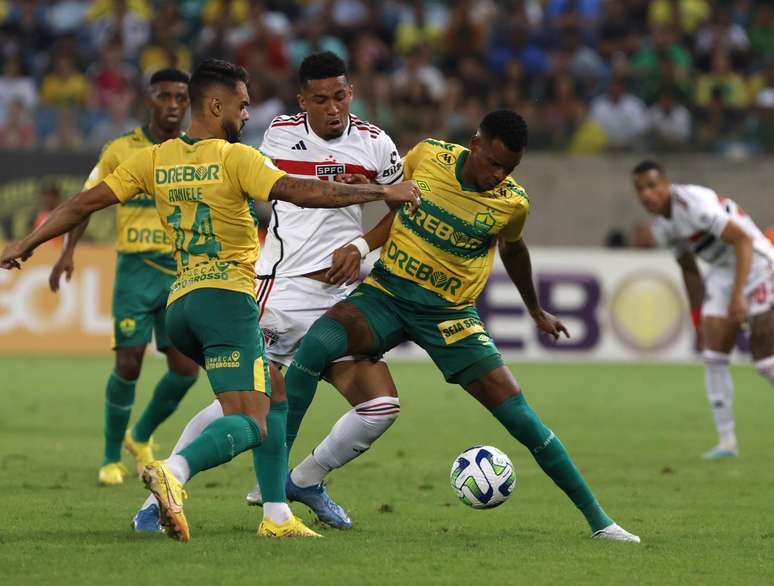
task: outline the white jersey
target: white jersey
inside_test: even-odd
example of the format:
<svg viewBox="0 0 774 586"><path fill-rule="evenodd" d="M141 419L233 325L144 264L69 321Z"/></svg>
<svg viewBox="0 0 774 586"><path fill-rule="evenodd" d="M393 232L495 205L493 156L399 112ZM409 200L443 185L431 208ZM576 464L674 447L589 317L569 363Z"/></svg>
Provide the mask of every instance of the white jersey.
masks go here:
<svg viewBox="0 0 774 586"><path fill-rule="evenodd" d="M402 162L395 145L389 136L376 126L350 115L348 126L341 137L326 141L315 134L308 122L306 112L290 116L277 116L265 133L260 150L280 168L295 177L331 181L339 173L359 173L380 184L390 184L400 182L403 176ZM322 209L302 208L284 201L273 201L272 206L272 217L257 268L259 278L300 276L330 267L332 252L362 235L362 205L354 205L338 209Z"/></svg>
<svg viewBox="0 0 774 586"><path fill-rule="evenodd" d="M715 191L701 186L672 184L672 205L670 218L659 217L652 223L652 232L659 245L672 248L678 257L685 252L690 252L713 267L733 270L736 262L734 247L724 241L719 237L731 219L753 239L753 261L751 269L751 277L763 271L770 272L774 262L774 247L759 229L750 216L732 200L719 196Z"/></svg>

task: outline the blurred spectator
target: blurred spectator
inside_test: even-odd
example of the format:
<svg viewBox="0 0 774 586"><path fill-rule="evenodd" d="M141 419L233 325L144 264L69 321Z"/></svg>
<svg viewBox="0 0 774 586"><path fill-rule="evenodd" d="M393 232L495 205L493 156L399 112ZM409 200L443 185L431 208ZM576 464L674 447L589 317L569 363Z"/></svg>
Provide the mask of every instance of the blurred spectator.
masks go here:
<svg viewBox="0 0 774 586"><path fill-rule="evenodd" d="M651 131L656 148L667 150L682 148L689 143L691 136L691 115L687 108L680 104L670 88L664 88L661 92L657 103L652 106L649 111Z"/></svg>
<svg viewBox="0 0 774 586"><path fill-rule="evenodd" d="M545 129L548 135L548 144L553 144L559 147L565 147L582 123L586 115L586 106L576 93L572 79L568 76L560 76L553 79L552 83L549 87L547 104L544 109L542 119L544 119Z"/></svg>
<svg viewBox="0 0 774 586"><path fill-rule="evenodd" d="M150 35L149 20L152 14L152 7L144 0L95 0L89 12L89 17L92 22L92 33L96 46L101 49L116 37L120 38L124 49L124 55L129 59L133 58L141 47L148 42ZM173 26L174 22L167 25Z"/></svg>
<svg viewBox="0 0 774 586"><path fill-rule="evenodd" d="M411 5L411 13L402 18L395 31L395 47L399 54L407 54L418 45L426 44L435 47L439 46L443 31L442 26L427 13L433 9L423 0L412 0Z"/></svg>
<svg viewBox="0 0 774 586"><path fill-rule="evenodd" d="M651 33L640 50L631 57L631 65L643 88L658 86L668 83L677 83L688 78L692 64L692 59L689 51L681 45L673 27L669 26L656 26L651 29ZM673 79L664 79L668 77Z"/></svg>
<svg viewBox="0 0 774 586"><path fill-rule="evenodd" d="M575 82L584 89L583 94L588 95L595 94L606 72L606 67L600 56L591 48L583 43L583 31L578 28L566 28L562 36L562 47L559 58L564 58L567 62L567 69Z"/></svg>
<svg viewBox="0 0 774 586"><path fill-rule="evenodd" d="M51 184L42 186L39 196L38 208L30 223L32 231L43 224L48 218L53 210L58 206L61 201L61 193L59 189L56 185ZM64 241L64 234L45 243L41 246L45 247L60 248Z"/></svg>
<svg viewBox="0 0 774 586"><path fill-rule="evenodd" d="M11 104L18 101L27 108L32 109L37 105L38 97L37 90L33 78L24 74L21 67L21 63L17 56L11 55L6 58L2 68L2 75L0 78L0 124L4 123L7 117Z"/></svg>
<svg viewBox="0 0 774 586"><path fill-rule="evenodd" d="M175 3L170 2L164 5L152 21L150 43L142 48L139 57L139 65L143 78L147 80L158 70L168 68L173 68L188 72L192 71L192 57L191 52L182 40L186 30Z"/></svg>
<svg viewBox="0 0 774 586"><path fill-rule="evenodd" d="M229 45L235 47L236 62L242 65L251 71L261 70L264 75L276 81L287 79L290 73L290 66L285 43L280 31L286 30L289 26L288 21L282 22L276 17L272 18L270 14L265 11L261 3L256 3L251 6L250 20L236 30L229 40Z"/></svg>
<svg viewBox="0 0 774 586"><path fill-rule="evenodd" d="M44 54L53 41L53 36L47 21L45 2L34 0L19 0L10 4L10 11L4 24L0 42L5 46L3 52L7 55L14 54L19 55L24 69L37 74L44 66Z"/></svg>
<svg viewBox="0 0 774 586"><path fill-rule="evenodd" d="M54 55L52 71L43 78L41 89L41 101L50 106L58 108L68 108L86 106L90 96L90 90L87 78L77 70L74 58L69 52L59 51Z"/></svg>
<svg viewBox="0 0 774 586"><path fill-rule="evenodd" d="M78 116L74 109L70 108L63 108L57 114L56 121L56 125L53 131L46 136L44 140L44 146L47 150L58 151L77 151L82 150L85 144L84 136L79 124Z"/></svg>
<svg viewBox="0 0 774 586"><path fill-rule="evenodd" d="M11 102L8 108L6 121L0 127L0 149L12 150L31 149L36 146L36 131L31 112L31 109L26 106L24 101L18 99Z"/></svg>
<svg viewBox="0 0 774 586"><path fill-rule="evenodd" d="M123 49L120 39L116 37L104 47L100 54L98 62L86 71L92 83L92 98L96 107L102 110L106 109L116 94L125 93L133 88L136 82L137 70L123 60Z"/></svg>
<svg viewBox="0 0 774 586"><path fill-rule="evenodd" d="M647 131L649 126L649 119L647 110L643 102L635 96L626 92L623 80L614 78L610 83L606 92L591 101L590 120L601 126L607 136L610 146L619 149L631 149L639 144Z"/></svg>
<svg viewBox="0 0 774 586"><path fill-rule="evenodd" d="M711 71L698 77L696 84L696 91L695 102L698 106L707 108L715 91L720 91L724 102L728 107L735 109L741 109L747 106L748 102L747 86L742 76L731 69L728 54L722 50L717 50L713 57Z"/></svg>
<svg viewBox="0 0 774 586"><path fill-rule="evenodd" d="M107 117L96 124L90 133L88 143L96 150L100 149L108 142L140 126L140 122L131 116L132 103L134 92L130 87L121 91L112 94L110 100L107 104Z"/></svg>
<svg viewBox="0 0 774 586"><path fill-rule="evenodd" d="M600 54L604 59L610 60L615 53L633 54L639 46L640 41L635 20L628 16L626 3L621 1L610 1L603 4L603 13L598 35L599 44L598 49Z"/></svg>
<svg viewBox="0 0 774 586"><path fill-rule="evenodd" d="M774 58L774 7L769 3L758 3L750 26L749 33L750 42L753 53L759 60L766 61Z"/></svg>
<svg viewBox="0 0 774 586"><path fill-rule="evenodd" d="M734 62L740 66L744 63L744 57L749 48L750 44L747 34L742 26L736 23L732 22L730 9L723 7L717 7L709 22L699 30L696 36L696 51L700 66L704 69L711 65L712 56L720 52L730 55Z"/></svg>
<svg viewBox="0 0 774 586"><path fill-rule="evenodd" d="M710 98L707 104L697 112L700 123L697 126L698 145L705 149L716 149L722 147L729 142L738 140L741 134L740 111L730 106L726 94L721 86L714 86L711 90Z"/></svg>
<svg viewBox="0 0 774 586"><path fill-rule="evenodd" d="M711 14L711 7L709 2L705 0L653 0L650 4L648 17L650 22L658 26L671 25L676 25L682 33L692 35Z"/></svg>
<svg viewBox="0 0 774 586"><path fill-rule="evenodd" d="M310 53L326 51L332 51L346 62L349 61L349 54L345 45L336 36L327 33L324 22L319 21L308 21L300 27L301 34L289 43L288 53L290 58L292 68L296 70L304 58Z"/></svg>
<svg viewBox="0 0 774 586"><path fill-rule="evenodd" d="M432 64L428 46L418 46L407 56L403 66L397 70L393 76L394 91L399 98L411 95L415 98L421 93L423 97L418 101L423 102L439 102L444 97L445 87L444 77L440 70Z"/></svg>
<svg viewBox="0 0 774 586"><path fill-rule="evenodd" d="M242 133L242 142L258 147L261 143L265 132L275 116L285 113L293 113L297 112L297 106L289 112L285 112L285 107L283 103L277 96L274 85L267 79L259 77L252 77L250 85L250 91L251 103L248 109L250 116L249 122L245 127Z"/></svg>
<svg viewBox="0 0 774 586"><path fill-rule="evenodd" d="M762 148L767 152L774 152L774 57L773 55L763 71L752 78L749 87L751 99L756 113L756 121L759 141Z"/></svg>

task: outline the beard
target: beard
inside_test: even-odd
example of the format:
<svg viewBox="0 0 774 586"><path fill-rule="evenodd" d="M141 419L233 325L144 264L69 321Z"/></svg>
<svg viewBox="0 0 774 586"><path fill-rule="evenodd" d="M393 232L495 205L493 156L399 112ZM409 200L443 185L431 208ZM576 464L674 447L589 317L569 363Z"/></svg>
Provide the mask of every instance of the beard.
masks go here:
<svg viewBox="0 0 774 586"><path fill-rule="evenodd" d="M225 138L229 143L239 143L240 139L241 131L244 125L239 126L236 124L232 124L224 122L222 124L222 128L224 132Z"/></svg>

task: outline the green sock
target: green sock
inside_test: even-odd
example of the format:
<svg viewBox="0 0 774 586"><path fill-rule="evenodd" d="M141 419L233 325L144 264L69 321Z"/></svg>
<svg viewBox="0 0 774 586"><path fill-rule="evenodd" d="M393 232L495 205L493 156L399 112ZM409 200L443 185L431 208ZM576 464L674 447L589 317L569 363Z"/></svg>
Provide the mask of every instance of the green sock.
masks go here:
<svg viewBox="0 0 774 586"><path fill-rule="evenodd" d="M104 420L104 436L105 442L103 458L103 465L121 461L121 449L134 401L136 381L127 381L118 376L115 372L112 372L106 385Z"/></svg>
<svg viewBox="0 0 774 586"><path fill-rule="evenodd" d="M288 410L288 401L283 401L272 404L267 419L268 434L264 442L252 451L256 478L261 488L262 502L287 502L285 489L288 470L288 452L285 445Z"/></svg>
<svg viewBox="0 0 774 586"><path fill-rule="evenodd" d="M153 396L138 420L132 428L132 438L136 441L144 443L149 441L151 435L159 425L173 413L188 390L196 382L197 376L182 376L168 370L158 383L154 390Z"/></svg>
<svg viewBox="0 0 774 586"><path fill-rule="evenodd" d="M505 401L492 410L492 414L503 424L513 437L528 448L537 462L543 470L567 495L584 515L593 532L603 529L613 522L600 506L590 488L573 462L569 454L557 436L543 424L539 417L528 404L522 393Z"/></svg>
<svg viewBox="0 0 774 586"><path fill-rule="evenodd" d="M195 440L178 453L188 461L191 477L204 470L226 463L245 450L256 447L261 444L261 435L259 426L252 418L241 413L237 413L219 418L209 424Z"/></svg>
<svg viewBox="0 0 774 586"><path fill-rule="evenodd" d="M347 333L342 324L330 318L322 317L316 321L304 336L285 377L286 389L289 408L287 426L287 449L289 453L297 436L301 422L313 399L320 376L334 360L347 355Z"/></svg>

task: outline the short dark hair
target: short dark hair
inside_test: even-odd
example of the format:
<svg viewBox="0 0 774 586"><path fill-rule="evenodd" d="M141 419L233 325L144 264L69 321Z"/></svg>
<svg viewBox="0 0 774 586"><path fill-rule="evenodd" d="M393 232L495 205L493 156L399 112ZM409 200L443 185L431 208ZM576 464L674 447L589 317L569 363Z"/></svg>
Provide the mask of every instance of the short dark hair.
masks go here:
<svg viewBox="0 0 774 586"><path fill-rule="evenodd" d="M482 121L479 127L480 133L490 139L500 139L506 147L513 152L519 151L525 148L528 143L528 127L526 122L522 116L515 112L510 110L497 110L487 114Z"/></svg>
<svg viewBox="0 0 774 586"><path fill-rule="evenodd" d="M657 162L653 160L643 160L635 166L632 170L632 175L637 175L648 172L654 170L658 171L660 174L665 175L665 170L663 166Z"/></svg>
<svg viewBox="0 0 774 586"><path fill-rule="evenodd" d="M330 51L325 51L308 55L302 62L299 68L298 76L300 85L303 86L310 80L316 80L347 76L347 70L345 62L338 56L334 53Z"/></svg>
<svg viewBox="0 0 774 586"><path fill-rule="evenodd" d="M194 71L189 82L189 96L192 109L198 109L203 103L207 89L213 85L220 85L235 91L239 81L248 84L249 80L246 70L242 67L230 62L212 58L207 58Z"/></svg>
<svg viewBox="0 0 774 586"><path fill-rule="evenodd" d="M190 80L188 74L180 70L172 68L166 68L157 71L150 77L149 85L153 85L162 82L174 82L188 84Z"/></svg>

